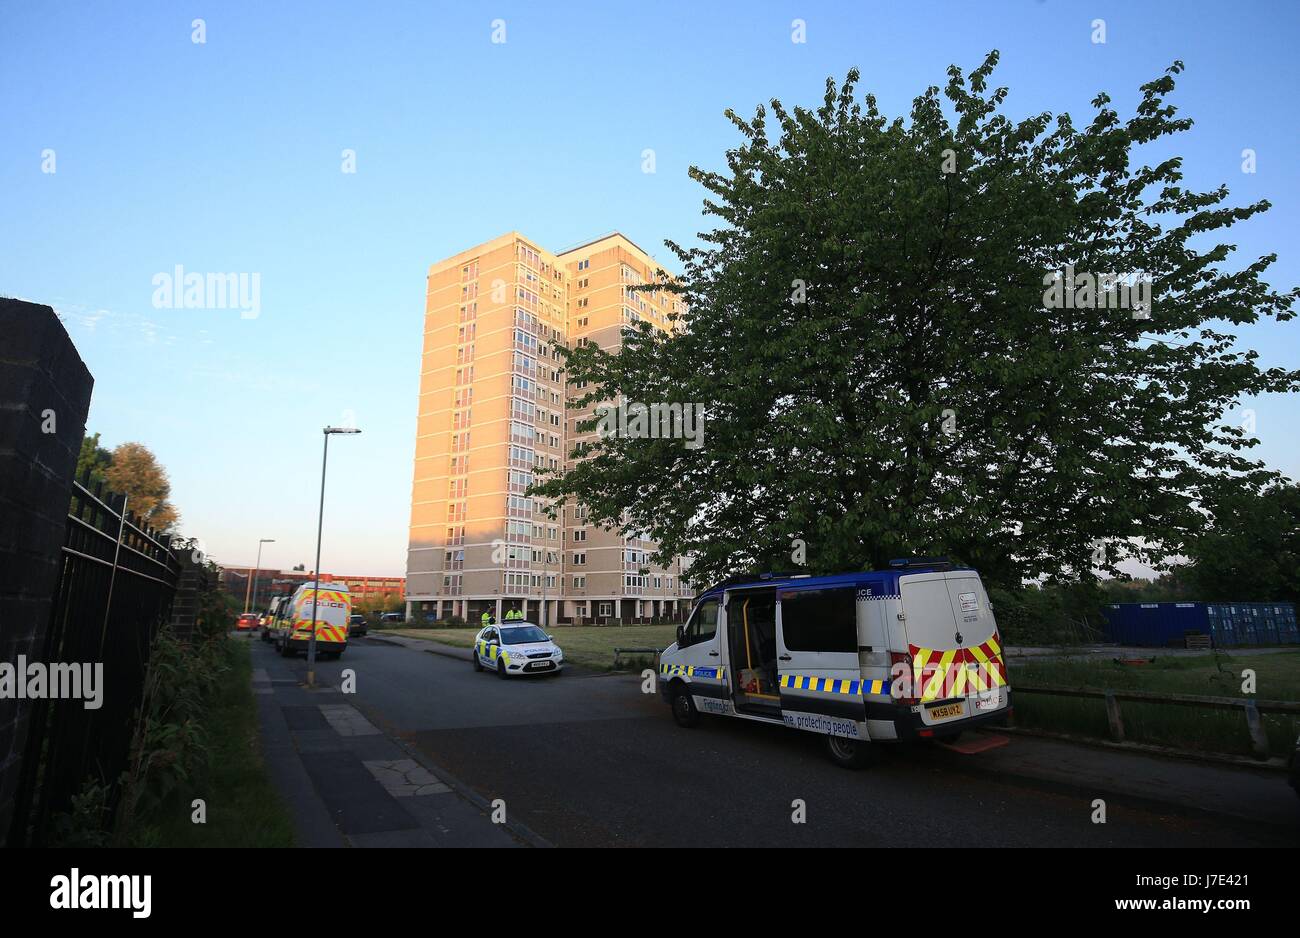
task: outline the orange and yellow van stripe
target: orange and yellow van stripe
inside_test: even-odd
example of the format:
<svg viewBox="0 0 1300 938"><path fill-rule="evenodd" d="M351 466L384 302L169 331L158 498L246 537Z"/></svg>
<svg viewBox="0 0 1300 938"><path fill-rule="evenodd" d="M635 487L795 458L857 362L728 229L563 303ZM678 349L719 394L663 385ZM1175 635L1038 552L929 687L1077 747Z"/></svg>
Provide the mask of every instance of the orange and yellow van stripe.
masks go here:
<svg viewBox="0 0 1300 938"><path fill-rule="evenodd" d="M316 628L317 642L347 642L347 627L332 625L318 621ZM309 638L311 630L311 619L297 621L294 628L294 638ZM307 634L299 636L299 632Z"/></svg>

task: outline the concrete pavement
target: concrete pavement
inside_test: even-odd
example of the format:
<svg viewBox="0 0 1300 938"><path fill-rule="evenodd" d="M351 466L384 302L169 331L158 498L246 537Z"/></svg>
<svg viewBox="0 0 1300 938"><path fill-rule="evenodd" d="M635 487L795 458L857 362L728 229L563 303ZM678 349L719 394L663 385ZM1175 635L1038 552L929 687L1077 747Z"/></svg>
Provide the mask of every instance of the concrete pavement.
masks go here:
<svg viewBox="0 0 1300 938"><path fill-rule="evenodd" d="M315 690L304 687L306 660L280 658L270 645L244 635L252 650L254 667L252 683L257 702L264 757L274 784L286 800L294 820L297 845L316 847L502 847L545 844L540 838L517 825L493 823L491 806L456 782L439 774L423 757L377 727L352 704L353 695L341 692L339 677L348 655Z"/></svg>

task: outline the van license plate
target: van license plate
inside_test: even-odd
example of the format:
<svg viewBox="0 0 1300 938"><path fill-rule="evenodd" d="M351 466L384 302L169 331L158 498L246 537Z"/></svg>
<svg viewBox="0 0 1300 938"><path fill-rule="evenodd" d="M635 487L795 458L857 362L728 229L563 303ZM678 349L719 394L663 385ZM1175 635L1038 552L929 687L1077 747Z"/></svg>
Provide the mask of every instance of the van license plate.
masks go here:
<svg viewBox="0 0 1300 938"><path fill-rule="evenodd" d="M927 709L932 721L940 721L962 716L963 714L963 706L960 702L956 703L929 706Z"/></svg>

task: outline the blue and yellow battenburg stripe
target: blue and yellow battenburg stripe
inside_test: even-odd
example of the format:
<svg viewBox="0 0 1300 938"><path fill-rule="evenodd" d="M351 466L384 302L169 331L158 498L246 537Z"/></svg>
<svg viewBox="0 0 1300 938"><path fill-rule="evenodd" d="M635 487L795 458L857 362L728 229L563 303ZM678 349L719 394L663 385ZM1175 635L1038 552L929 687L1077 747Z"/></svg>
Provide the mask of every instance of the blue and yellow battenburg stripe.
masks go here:
<svg viewBox="0 0 1300 938"><path fill-rule="evenodd" d="M510 662L509 653L495 645L491 645L484 641L480 640L476 642L475 648L481 655L489 658L494 661L499 657L507 666Z"/></svg>
<svg viewBox="0 0 1300 938"><path fill-rule="evenodd" d="M782 688L796 690L807 690L824 693L852 696L890 696L890 682L886 680L866 680L836 679L794 674L781 674L779 683Z"/></svg>
<svg viewBox="0 0 1300 938"><path fill-rule="evenodd" d="M661 664L660 673L665 676L687 676L722 680L725 676L725 668L721 667L689 666Z"/></svg>

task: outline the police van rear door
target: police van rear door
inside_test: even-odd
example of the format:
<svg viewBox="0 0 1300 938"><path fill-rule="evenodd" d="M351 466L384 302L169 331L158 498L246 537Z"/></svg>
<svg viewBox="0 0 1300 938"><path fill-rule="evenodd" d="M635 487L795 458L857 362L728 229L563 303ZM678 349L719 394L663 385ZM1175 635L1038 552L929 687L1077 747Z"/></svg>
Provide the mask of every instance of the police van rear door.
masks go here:
<svg viewBox="0 0 1300 938"><path fill-rule="evenodd" d="M913 662L913 695L921 699L923 724L932 725L974 715L977 708L966 699L1000 685L1002 676L990 674L988 669L1001 661L993 644L995 624L981 581L974 571L949 571L911 574L900 577L899 584L909 656ZM994 701L994 710L1002 704Z"/></svg>

